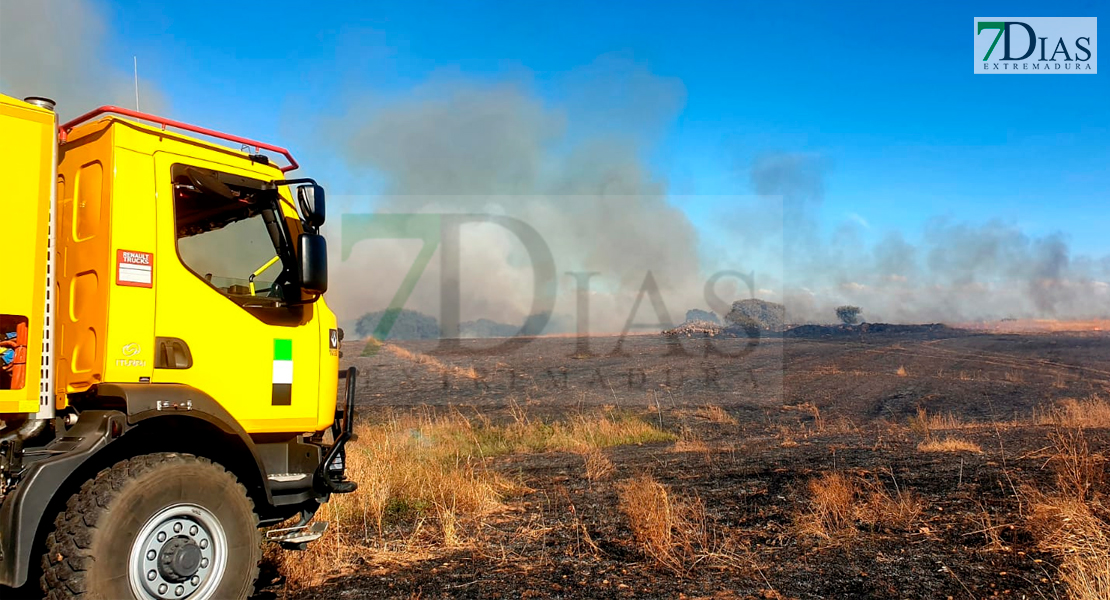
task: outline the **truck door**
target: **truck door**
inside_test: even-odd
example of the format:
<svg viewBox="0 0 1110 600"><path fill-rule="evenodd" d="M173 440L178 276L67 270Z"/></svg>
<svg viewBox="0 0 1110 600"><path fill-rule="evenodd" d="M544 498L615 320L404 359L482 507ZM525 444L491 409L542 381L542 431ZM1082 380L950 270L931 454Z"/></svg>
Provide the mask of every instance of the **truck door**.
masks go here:
<svg viewBox="0 0 1110 600"><path fill-rule="evenodd" d="M158 252L154 259L157 301L155 325L156 355L153 383L184 383L203 391L223 405L249 433L309 431L316 429L321 336L313 305L298 303L291 298L290 268L295 265L295 257L284 255L278 239L295 240L301 229L292 202L263 187L265 175L228 165L162 151L156 152Z"/></svg>

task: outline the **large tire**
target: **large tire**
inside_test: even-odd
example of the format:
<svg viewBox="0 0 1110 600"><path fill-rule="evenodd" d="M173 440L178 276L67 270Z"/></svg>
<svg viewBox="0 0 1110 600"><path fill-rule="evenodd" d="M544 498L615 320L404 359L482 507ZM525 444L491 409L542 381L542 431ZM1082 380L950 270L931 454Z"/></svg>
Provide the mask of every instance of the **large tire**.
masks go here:
<svg viewBox="0 0 1110 600"><path fill-rule="evenodd" d="M261 555L261 539L253 503L238 480L222 467L206 459L179 453L155 453L124 460L102 471L68 500L66 510L55 519L55 530L47 536L41 583L48 599L149 599L228 600L247 598L253 591Z"/></svg>

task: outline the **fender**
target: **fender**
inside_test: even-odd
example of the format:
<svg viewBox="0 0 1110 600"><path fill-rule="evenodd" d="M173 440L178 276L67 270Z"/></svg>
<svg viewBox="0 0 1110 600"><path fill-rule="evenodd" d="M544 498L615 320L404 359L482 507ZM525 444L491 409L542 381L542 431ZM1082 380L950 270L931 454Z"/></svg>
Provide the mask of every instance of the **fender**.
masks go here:
<svg viewBox="0 0 1110 600"><path fill-rule="evenodd" d="M266 477L267 469L253 439L226 410L223 406L205 392L184 384L141 384L108 383L98 386L97 394L99 398L117 398L124 403L128 424L133 426L149 420L169 416L195 418L208 422L227 434L237 437L250 452L256 465L260 484L265 492L267 504L273 505L273 495Z"/></svg>
<svg viewBox="0 0 1110 600"><path fill-rule="evenodd" d="M89 459L122 434L127 428L125 415L117 411L91 410L82 413L78 422L62 436L47 446L47 457L27 464L19 484L7 496L0 507L0 586L20 587L26 582L32 558L32 551L38 527L49 504L66 480Z"/></svg>

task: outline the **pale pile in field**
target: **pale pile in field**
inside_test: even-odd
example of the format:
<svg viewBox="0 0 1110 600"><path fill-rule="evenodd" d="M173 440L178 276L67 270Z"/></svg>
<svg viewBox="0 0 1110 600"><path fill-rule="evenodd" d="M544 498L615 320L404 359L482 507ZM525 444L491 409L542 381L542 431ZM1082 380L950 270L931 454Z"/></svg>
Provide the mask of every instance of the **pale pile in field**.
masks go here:
<svg viewBox="0 0 1110 600"><path fill-rule="evenodd" d="M688 321L672 329L664 331L663 335L674 337L715 337L721 334L725 330L721 325L707 321L696 320L698 321Z"/></svg>

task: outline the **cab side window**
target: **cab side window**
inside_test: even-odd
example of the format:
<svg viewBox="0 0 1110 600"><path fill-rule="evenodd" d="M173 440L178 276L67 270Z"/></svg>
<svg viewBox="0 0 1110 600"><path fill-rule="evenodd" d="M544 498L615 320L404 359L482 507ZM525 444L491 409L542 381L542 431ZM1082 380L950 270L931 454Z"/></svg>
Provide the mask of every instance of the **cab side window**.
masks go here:
<svg viewBox="0 0 1110 600"><path fill-rule="evenodd" d="M290 266L294 264L286 220L280 213L277 192L261 181L188 165L175 165L172 170L173 181L175 226L178 254L184 265L218 292L268 323L275 318L282 324L290 317L300 320L300 304L286 302L287 297L299 296Z"/></svg>

